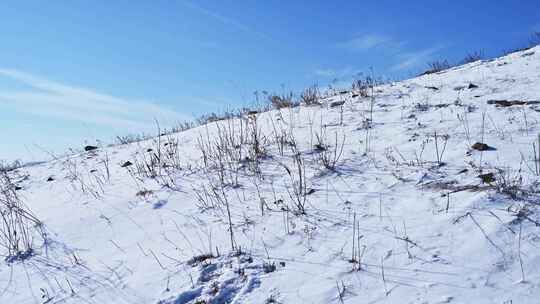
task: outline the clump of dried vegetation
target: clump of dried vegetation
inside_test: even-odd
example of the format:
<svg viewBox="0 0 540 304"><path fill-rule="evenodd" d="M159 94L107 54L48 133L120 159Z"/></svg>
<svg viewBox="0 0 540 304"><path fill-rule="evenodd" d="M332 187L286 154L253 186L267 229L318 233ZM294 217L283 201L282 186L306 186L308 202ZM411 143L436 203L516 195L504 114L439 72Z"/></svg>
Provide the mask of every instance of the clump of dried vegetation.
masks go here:
<svg viewBox="0 0 540 304"><path fill-rule="evenodd" d="M302 105L303 104L309 106L315 105L319 105L321 104L320 99L320 92L318 86L314 85L314 86L306 88L302 93L300 97Z"/></svg>
<svg viewBox="0 0 540 304"><path fill-rule="evenodd" d="M451 68L453 66L447 61L449 60L436 60L429 63L428 62L428 67L426 71L420 74L422 75L427 75L437 73Z"/></svg>
<svg viewBox="0 0 540 304"><path fill-rule="evenodd" d="M0 161L0 172L7 172L12 171L19 168L23 167L24 165L20 160L16 160L11 162L4 161Z"/></svg>
<svg viewBox="0 0 540 304"><path fill-rule="evenodd" d="M34 254L34 240L37 236L44 239L44 232L42 223L24 204L16 191L16 186L6 172L0 173L0 217L1 221L0 228L0 253L8 263L26 259L30 257Z"/></svg>
<svg viewBox="0 0 540 304"><path fill-rule="evenodd" d="M295 107L299 106L300 104L298 101L294 100L294 96L292 92L288 92L290 93L277 94L273 94L269 96L268 97L270 103L275 109L279 109Z"/></svg>

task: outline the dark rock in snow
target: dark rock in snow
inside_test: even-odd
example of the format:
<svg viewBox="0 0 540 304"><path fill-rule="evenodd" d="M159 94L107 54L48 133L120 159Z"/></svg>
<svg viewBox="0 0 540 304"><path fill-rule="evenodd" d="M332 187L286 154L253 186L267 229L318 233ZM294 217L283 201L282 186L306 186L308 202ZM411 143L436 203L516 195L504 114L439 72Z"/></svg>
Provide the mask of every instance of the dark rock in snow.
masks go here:
<svg viewBox="0 0 540 304"><path fill-rule="evenodd" d="M492 104L498 107L507 107L519 105L533 105L540 104L540 101L530 101L510 100L488 100L487 102L488 104Z"/></svg>
<svg viewBox="0 0 540 304"><path fill-rule="evenodd" d="M332 108L344 105L345 101L334 101L336 102L332 102L330 105L331 109Z"/></svg>
<svg viewBox="0 0 540 304"><path fill-rule="evenodd" d="M155 209L160 209L167 204L167 201L165 200L161 200L157 201L157 202L153 204L152 208Z"/></svg>
<svg viewBox="0 0 540 304"><path fill-rule="evenodd" d="M489 151L496 150L495 148L488 145L484 143L477 142L471 146L472 149L480 151Z"/></svg>
<svg viewBox="0 0 540 304"><path fill-rule="evenodd" d="M87 145L89 146L85 146L84 149L87 152L97 150L98 148L99 147L95 146Z"/></svg>
<svg viewBox="0 0 540 304"><path fill-rule="evenodd" d="M128 167L133 165L130 161L126 161L125 163L120 166L123 168Z"/></svg>
<svg viewBox="0 0 540 304"><path fill-rule="evenodd" d="M326 150L326 147L324 145L320 144L316 144L315 146L314 144L314 152L318 152L316 153L322 152Z"/></svg>
<svg viewBox="0 0 540 304"><path fill-rule="evenodd" d="M477 177L481 179L483 183L489 184L494 182L496 180L494 174L492 173L488 173L484 174L481 174Z"/></svg>

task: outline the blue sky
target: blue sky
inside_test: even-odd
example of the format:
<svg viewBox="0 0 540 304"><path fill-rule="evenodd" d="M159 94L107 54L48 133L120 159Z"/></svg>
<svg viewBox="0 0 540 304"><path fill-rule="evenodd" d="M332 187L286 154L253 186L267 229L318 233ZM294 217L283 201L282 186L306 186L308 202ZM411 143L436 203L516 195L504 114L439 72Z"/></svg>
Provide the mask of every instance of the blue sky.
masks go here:
<svg viewBox="0 0 540 304"><path fill-rule="evenodd" d="M59 152L99 140L110 141L115 135L154 130L154 117L166 125L178 120L186 120L203 113L252 103L255 90L275 91L298 90L314 83L324 86L333 81L344 82L372 67L376 75L397 79L409 76L422 70L431 59L461 60L468 52L482 49L487 56L499 55L503 50L523 46L532 32L540 29L540 2L536 1L291 1L209 1L205 0L193 1L3 1L0 7L0 137L0 159L38 160L46 157L42 150Z"/></svg>

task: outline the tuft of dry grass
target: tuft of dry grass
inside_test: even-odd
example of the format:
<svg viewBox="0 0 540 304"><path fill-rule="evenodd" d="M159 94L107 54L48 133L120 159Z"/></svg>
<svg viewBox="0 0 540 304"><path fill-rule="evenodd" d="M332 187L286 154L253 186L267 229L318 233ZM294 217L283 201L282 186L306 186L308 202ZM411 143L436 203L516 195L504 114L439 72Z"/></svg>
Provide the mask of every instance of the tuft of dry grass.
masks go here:
<svg viewBox="0 0 540 304"><path fill-rule="evenodd" d="M271 105L276 109L290 108L294 107L299 106L299 102L293 100L293 94L291 91L290 93L286 93L279 95L275 94L268 96L268 99Z"/></svg>
<svg viewBox="0 0 540 304"><path fill-rule="evenodd" d="M425 75L437 73L451 68L453 66L446 60L436 60L429 63L428 64L428 69L419 75Z"/></svg>
<svg viewBox="0 0 540 304"><path fill-rule="evenodd" d="M39 219L34 215L30 211L24 204L16 192L17 188L6 172L0 174L0 254L5 257L6 262L13 262L26 259L30 257L34 254L34 239L37 233L44 239L43 225Z"/></svg>
<svg viewBox="0 0 540 304"><path fill-rule="evenodd" d="M484 52L480 50L481 51L475 51L468 54L465 57L461 62L461 64L466 64L478 61L484 59Z"/></svg>
<svg viewBox="0 0 540 304"><path fill-rule="evenodd" d="M314 105L320 105L320 92L318 88L318 86L314 85L314 86L306 88L302 93L300 97L302 103L309 106Z"/></svg>

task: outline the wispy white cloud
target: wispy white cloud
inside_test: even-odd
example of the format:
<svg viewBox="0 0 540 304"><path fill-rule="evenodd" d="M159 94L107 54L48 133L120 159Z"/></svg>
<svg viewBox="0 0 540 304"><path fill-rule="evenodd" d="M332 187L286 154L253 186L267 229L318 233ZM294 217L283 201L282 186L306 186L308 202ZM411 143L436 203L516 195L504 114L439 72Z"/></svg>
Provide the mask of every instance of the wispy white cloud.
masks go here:
<svg viewBox="0 0 540 304"><path fill-rule="evenodd" d="M351 51L365 51L373 49L378 47L387 46L393 45L397 43L387 36L376 34L367 34L365 35L359 36L343 42L337 44L338 47L344 49Z"/></svg>
<svg viewBox="0 0 540 304"><path fill-rule="evenodd" d="M238 30L252 34L266 40L273 41L275 40L265 33L258 31L251 27L242 23L239 21L228 17L211 10L202 7L190 1L184 0L179 2L183 4L183 5L202 14L215 20L227 26L229 26Z"/></svg>
<svg viewBox="0 0 540 304"><path fill-rule="evenodd" d="M14 91L10 90L0 90L0 104L6 105L18 112L25 113L67 121L89 124L104 127L138 129L144 129L156 119L167 122L190 119L192 118L148 101L126 99L105 94L90 89L67 85L52 81L17 70L0 68L0 77L5 77L26 85L31 89Z"/></svg>
<svg viewBox="0 0 540 304"><path fill-rule="evenodd" d="M357 74L361 73L361 71L357 69L355 69L351 67L346 67L344 68L340 68L336 69L332 68L317 69L312 73L316 76L326 78L336 78L338 79L351 77Z"/></svg>
<svg viewBox="0 0 540 304"><path fill-rule="evenodd" d="M399 62L390 69L396 71L408 69L415 68L423 64L426 64L429 60L433 58L434 55L443 49L442 45L422 50L402 53L397 55Z"/></svg>
<svg viewBox="0 0 540 304"><path fill-rule="evenodd" d="M335 77L338 73L339 72L334 69L318 69L314 71L314 74L317 76L330 78Z"/></svg>
<svg viewBox="0 0 540 304"><path fill-rule="evenodd" d="M399 71L407 69L416 68L423 64L426 64L435 55L445 47L443 46L437 46L425 49L417 50L410 50L409 42L396 39L388 35L376 33L370 33L361 36L357 36L349 40L336 44L339 48L350 51L369 51L382 50L386 59L390 59L399 63L390 67L390 71ZM315 75L330 77L337 77L348 74L341 70L324 69L315 71ZM354 75L352 74L350 68L348 75Z"/></svg>

